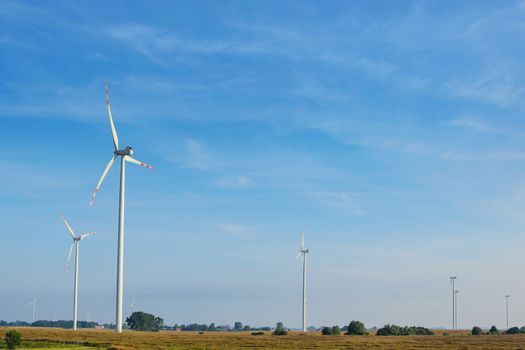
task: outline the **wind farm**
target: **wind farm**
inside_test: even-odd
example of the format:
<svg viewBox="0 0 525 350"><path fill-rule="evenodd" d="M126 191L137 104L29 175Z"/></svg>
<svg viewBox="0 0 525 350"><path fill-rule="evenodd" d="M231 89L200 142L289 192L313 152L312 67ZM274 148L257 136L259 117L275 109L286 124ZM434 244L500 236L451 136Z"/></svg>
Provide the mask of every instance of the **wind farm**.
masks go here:
<svg viewBox="0 0 525 350"><path fill-rule="evenodd" d="M295 349L522 349L525 338L525 280L520 277L525 239L525 118L525 66L522 59L525 13L524 1L485 2L393 1L259 2L188 2L172 1L120 3L11 0L0 2L2 68L0 79L0 195L2 263L0 269L0 349Z"/></svg>

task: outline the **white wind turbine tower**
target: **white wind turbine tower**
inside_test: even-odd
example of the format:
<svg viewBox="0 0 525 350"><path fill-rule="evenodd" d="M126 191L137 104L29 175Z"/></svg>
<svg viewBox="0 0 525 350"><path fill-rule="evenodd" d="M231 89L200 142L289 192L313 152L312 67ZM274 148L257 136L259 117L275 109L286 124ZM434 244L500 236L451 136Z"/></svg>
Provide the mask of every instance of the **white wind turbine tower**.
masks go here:
<svg viewBox="0 0 525 350"><path fill-rule="evenodd" d="M119 142L117 133L113 121L108 94L108 87L106 83L106 101L114 146L114 154L107 165L97 185L89 205L91 207L94 201L96 195L104 179L117 157L120 157L120 184L119 207L118 236L117 269L116 317L116 332L122 332L122 315L123 293L123 273L124 251L124 215L125 193L125 167L126 161L133 163L152 169L152 167L131 157L133 153L132 148L128 146L123 149L119 149Z"/></svg>
<svg viewBox="0 0 525 350"><path fill-rule="evenodd" d="M302 330L303 332L307 332L306 320L306 308L307 304L306 297L306 254L309 253L309 249L305 249L304 246L304 233L302 233L301 247L298 254L296 258L297 260L302 254L303 260L303 279L302 312Z"/></svg>
<svg viewBox="0 0 525 350"><path fill-rule="evenodd" d="M36 320L36 307L37 299L36 297L33 301L28 304L28 305L33 306L32 322L33 324Z"/></svg>
<svg viewBox="0 0 525 350"><path fill-rule="evenodd" d="M67 228L72 237L73 241L71 243L69 252L66 263L66 273L68 269L71 256L73 249L73 245L75 245L75 268L74 285L73 318L73 330L77 330L77 321L78 299L78 270L79 248L79 242L84 239L90 236L95 234L95 232L78 235L77 236L69 224L64 215L61 215Z"/></svg>

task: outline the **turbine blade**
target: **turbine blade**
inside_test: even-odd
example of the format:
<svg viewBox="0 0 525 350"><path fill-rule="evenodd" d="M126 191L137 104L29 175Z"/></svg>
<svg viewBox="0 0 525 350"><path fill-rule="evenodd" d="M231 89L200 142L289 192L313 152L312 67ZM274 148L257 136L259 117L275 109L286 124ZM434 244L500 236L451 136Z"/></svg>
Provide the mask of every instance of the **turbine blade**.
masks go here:
<svg viewBox="0 0 525 350"><path fill-rule="evenodd" d="M96 234L95 232L91 232L89 233L80 235L80 238L81 240L86 238L90 236L92 236Z"/></svg>
<svg viewBox="0 0 525 350"><path fill-rule="evenodd" d="M66 263L66 273L68 270L69 264L72 253L74 241L73 241L70 246L70 249Z"/></svg>
<svg viewBox="0 0 525 350"><path fill-rule="evenodd" d="M131 157L126 155L124 158L125 160L139 165L150 169L154 169L153 167L137 160Z"/></svg>
<svg viewBox="0 0 525 350"><path fill-rule="evenodd" d="M63 214L61 215L64 222L69 231L73 238L75 238L75 234L73 230L67 221L64 215Z"/></svg>
<svg viewBox="0 0 525 350"><path fill-rule="evenodd" d="M302 234L301 246L301 250L304 250L304 231Z"/></svg>
<svg viewBox="0 0 525 350"><path fill-rule="evenodd" d="M106 101L108 112L110 125L114 144L115 150L119 150L119 144L118 137L115 126L113 120L110 106L108 89L108 85L106 82Z"/></svg>
<svg viewBox="0 0 525 350"><path fill-rule="evenodd" d="M296 257L296 260L299 259L300 255L301 257L302 252L301 250Z"/></svg>
<svg viewBox="0 0 525 350"><path fill-rule="evenodd" d="M113 164L117 156L116 154L115 156L113 156L107 165L97 185L91 200L89 207L91 207L94 201L98 191L103 181L109 170Z"/></svg>

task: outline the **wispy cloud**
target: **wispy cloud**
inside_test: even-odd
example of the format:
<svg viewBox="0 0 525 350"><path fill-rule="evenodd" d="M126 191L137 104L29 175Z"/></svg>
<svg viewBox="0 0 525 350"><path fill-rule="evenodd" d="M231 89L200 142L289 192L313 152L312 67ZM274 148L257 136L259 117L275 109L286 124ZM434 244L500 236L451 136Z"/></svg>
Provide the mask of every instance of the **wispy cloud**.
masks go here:
<svg viewBox="0 0 525 350"><path fill-rule="evenodd" d="M233 238L245 238L252 237L256 234L256 229L252 226L237 225L229 224L220 224L216 226L221 232Z"/></svg>
<svg viewBox="0 0 525 350"><path fill-rule="evenodd" d="M486 121L478 119L470 118L462 118L460 119L455 119L450 121L449 124L453 126L469 129L480 132L485 133L498 133L502 131L500 129L490 124Z"/></svg>
<svg viewBox="0 0 525 350"><path fill-rule="evenodd" d="M325 206L341 209L355 216L360 216L367 215L367 213L358 203L355 196L349 193L345 192L313 192L308 194L312 198L319 204Z"/></svg>
<svg viewBox="0 0 525 350"><path fill-rule="evenodd" d="M252 180L250 177L239 175L241 176L225 177L217 180L213 182L213 185L218 187L229 188L244 188L248 187L252 184Z"/></svg>

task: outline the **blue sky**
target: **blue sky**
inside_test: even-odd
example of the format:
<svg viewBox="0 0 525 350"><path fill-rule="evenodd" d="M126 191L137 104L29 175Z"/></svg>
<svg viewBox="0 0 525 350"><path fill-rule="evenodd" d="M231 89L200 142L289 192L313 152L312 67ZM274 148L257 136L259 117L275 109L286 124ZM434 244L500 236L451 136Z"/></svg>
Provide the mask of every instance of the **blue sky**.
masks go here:
<svg viewBox="0 0 525 350"><path fill-rule="evenodd" d="M368 308L368 326L394 323L432 326L434 309L438 327L451 324L449 275L458 275L460 327L505 325L505 293L511 293L511 324L523 325L525 282L518 277L523 265L525 193L524 65L525 1L326 1L136 2L45 2L0 1L0 145L3 153L0 168L1 268L0 319L31 319L30 301L37 296L39 319L71 318L73 274L63 271L70 238L59 216L63 211L77 232L97 231L97 236L81 242L79 316L105 322L114 320L118 178L118 167L112 169L91 210L86 206L113 148L105 108L104 83L109 80L112 109L121 144L133 146L136 158L155 166L154 172L130 165L127 174L125 272L125 306L136 300L138 308L164 317L169 324L195 322L270 324L280 321L291 327L300 326L301 264L294 260L302 231L309 249L309 323L314 325L343 324L363 317L363 305Z"/></svg>

